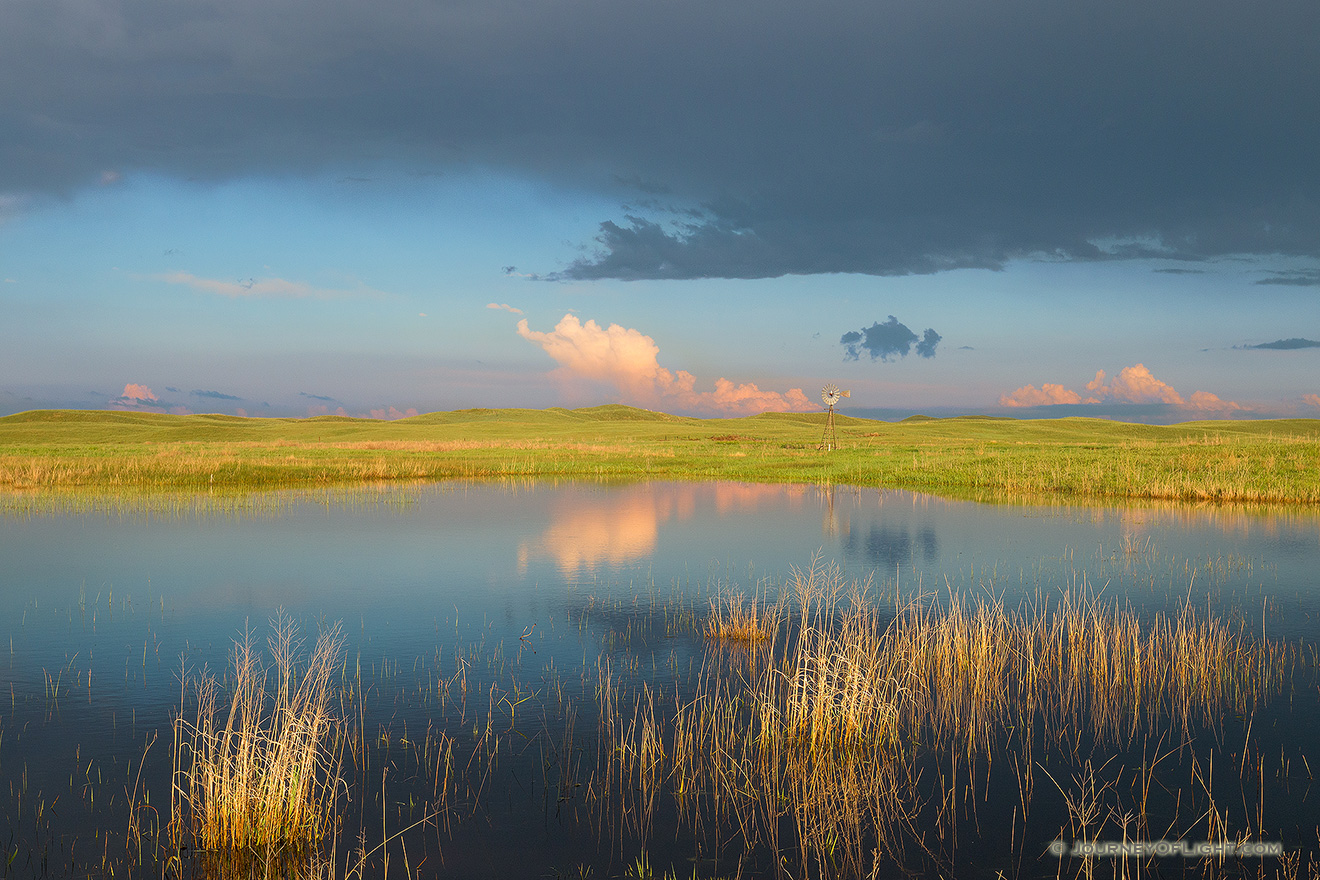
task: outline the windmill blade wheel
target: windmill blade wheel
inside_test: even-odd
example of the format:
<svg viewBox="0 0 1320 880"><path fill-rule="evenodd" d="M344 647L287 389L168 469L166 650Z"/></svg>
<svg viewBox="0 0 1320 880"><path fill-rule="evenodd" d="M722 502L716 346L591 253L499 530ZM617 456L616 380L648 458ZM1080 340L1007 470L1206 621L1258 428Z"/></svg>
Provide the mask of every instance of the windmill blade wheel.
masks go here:
<svg viewBox="0 0 1320 880"><path fill-rule="evenodd" d="M850 397L850 391L840 391L837 385L830 383L822 388L821 396L822 402L829 408L823 438L817 450L831 451L837 447L837 440L834 416L834 407L841 398Z"/></svg>

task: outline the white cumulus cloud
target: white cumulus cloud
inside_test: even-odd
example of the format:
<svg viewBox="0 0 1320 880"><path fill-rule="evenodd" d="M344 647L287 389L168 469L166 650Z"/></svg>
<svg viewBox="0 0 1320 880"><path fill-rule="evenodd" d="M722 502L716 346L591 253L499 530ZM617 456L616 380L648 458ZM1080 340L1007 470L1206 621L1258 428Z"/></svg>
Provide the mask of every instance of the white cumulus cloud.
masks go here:
<svg viewBox="0 0 1320 880"><path fill-rule="evenodd" d="M1237 402L1223 400L1211 392L1197 391L1185 398L1172 386L1154 376L1144 364L1139 363L1120 370L1118 374L1108 379L1104 370L1098 370L1092 380L1085 385L1085 395L1059 384L1043 383L1039 389L1029 384L1001 396L998 401L1001 406L1013 408L1066 404L1094 405L1104 403L1163 404L1192 411L1209 412L1226 412L1244 409Z"/></svg>
<svg viewBox="0 0 1320 880"><path fill-rule="evenodd" d="M782 392L763 390L753 383L735 383L723 377L716 380L713 391L696 391L696 376L686 371L672 372L658 364L659 348L652 338L636 330L613 324L604 329L593 320L583 323L574 315L566 314L550 333L531 330L526 318L518 322L517 331L522 337L538 344L560 365L551 374L567 382L586 381L615 387L622 402L647 407L687 410L724 415L748 415L768 411L814 411L819 409L798 387Z"/></svg>

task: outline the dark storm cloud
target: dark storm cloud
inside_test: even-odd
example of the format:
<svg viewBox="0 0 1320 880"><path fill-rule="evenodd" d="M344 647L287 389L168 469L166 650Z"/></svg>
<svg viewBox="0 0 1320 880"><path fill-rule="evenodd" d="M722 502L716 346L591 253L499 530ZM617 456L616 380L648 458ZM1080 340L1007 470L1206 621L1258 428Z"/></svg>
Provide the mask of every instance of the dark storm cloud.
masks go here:
<svg viewBox="0 0 1320 880"><path fill-rule="evenodd" d="M935 355L935 349L942 336L929 328L924 331L922 340L916 345L916 353L923 358L933 358Z"/></svg>
<svg viewBox="0 0 1320 880"><path fill-rule="evenodd" d="M396 0L384 5L335 0L119 0L8 0L0 5L0 205L16 205L141 171L205 180L381 169L428 175L461 168L491 168L627 201L638 193L663 197L667 205L604 218L586 254L546 278L743 278L834 272L898 274L999 267L1014 257L1090 260L1151 256L1193 262L1230 254L1320 256L1320 102L1314 101L1314 34L1320 31L1320 4L1307 0L1130 3L1042 0L861 0L620 3L615 0Z"/></svg>
<svg viewBox="0 0 1320 880"><path fill-rule="evenodd" d="M858 360L863 353L868 354L871 360L889 361L895 358L904 357L911 351L912 345L916 343L916 353L924 358L934 358L936 347L942 337L932 329L926 329L920 340L912 330L890 315L884 324L877 322L870 327L844 333L839 343L845 347L845 360Z"/></svg>
<svg viewBox="0 0 1320 880"><path fill-rule="evenodd" d="M1311 348L1320 348L1320 342L1304 338L1291 338L1287 339L1281 339L1271 342L1258 344L1238 346L1238 348L1252 350L1293 350Z"/></svg>
<svg viewBox="0 0 1320 880"><path fill-rule="evenodd" d="M338 402L337 399L329 396L317 395L299 391L298 396L325 402Z"/></svg>
<svg viewBox="0 0 1320 880"><path fill-rule="evenodd" d="M193 396L209 399L239 401L244 398L211 390L194 390L189 393Z"/></svg>

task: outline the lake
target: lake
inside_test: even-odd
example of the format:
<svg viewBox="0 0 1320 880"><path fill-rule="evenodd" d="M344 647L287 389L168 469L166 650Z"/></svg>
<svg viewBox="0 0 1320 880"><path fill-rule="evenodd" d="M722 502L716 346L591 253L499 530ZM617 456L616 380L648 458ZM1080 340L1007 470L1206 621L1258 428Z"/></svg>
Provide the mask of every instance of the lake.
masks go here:
<svg viewBox="0 0 1320 880"><path fill-rule="evenodd" d="M1043 876L1098 870L1252 873L1316 857L1320 812L1310 795L1311 767L1320 768L1314 650L1320 631L1320 518L1315 510L1176 505L1105 506L954 501L899 491L730 483L460 483L336 492L281 492L242 500L59 510L11 499L0 524L0 614L9 651L2 681L11 703L0 716L0 862L12 876L100 876L205 870L196 854L168 850L174 717L196 718L192 683L207 672L225 679L235 642L247 630L264 647L277 613L296 623L310 648L319 631L340 623L344 639L333 707L348 729L335 829L315 864L362 876L618 877L861 876L899 872ZM960 715L898 723L905 685L870 715L861 741L846 733L806 754L787 737L754 773L750 739L726 766L683 748L720 748L753 727L764 732L767 686L805 644L809 605L822 644L849 632L848 614L864 608L877 633L919 609L1000 609L997 630L1019 654L1036 650L1065 595L1099 622L1129 614L1133 644L1179 617L1223 626L1228 670L1208 685L1217 695L1194 713L1158 692L1174 673L1147 682L1118 734L1099 723L1094 689L1073 708L1005 721L1025 703L1003 704L974 738ZM1073 855L1075 842L1124 840L1282 842L1286 855L1166 858ZM782 609L765 644L707 638L712 599L731 609ZM838 756L860 750L886 780L883 794ZM1117 654L1101 658L1092 689L1123 670ZM938 690L924 706L938 715L963 698ZM728 698L724 727L696 710ZM846 656L848 645L832 641L820 664ZM933 618L910 617L928 647ZM835 585L804 600L806 582Z"/></svg>

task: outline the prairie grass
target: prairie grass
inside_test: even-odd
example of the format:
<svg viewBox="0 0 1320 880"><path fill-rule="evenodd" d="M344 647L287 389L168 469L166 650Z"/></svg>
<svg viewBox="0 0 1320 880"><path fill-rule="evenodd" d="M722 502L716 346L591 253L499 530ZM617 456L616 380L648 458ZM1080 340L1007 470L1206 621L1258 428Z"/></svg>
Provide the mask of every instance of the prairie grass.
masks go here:
<svg viewBox="0 0 1320 880"><path fill-rule="evenodd" d="M773 640L779 631L783 614L783 606L779 603L768 603L763 597L755 596L749 599L737 594L730 593L711 598L711 607L704 631L705 637L712 640L752 644Z"/></svg>
<svg viewBox="0 0 1320 880"><path fill-rule="evenodd" d="M780 853L786 821L807 875L870 876L881 854L897 857L905 841L922 840L918 817L928 809L921 776L931 757L943 755L948 771L932 825L953 822L954 804L968 783L957 781L956 767L985 766L1010 743L1024 758L1028 778L1038 742L1085 742L1121 750L1159 736L1189 742L1197 729L1216 727L1228 714L1245 714L1282 689L1295 658L1290 647L1249 637L1242 628L1186 605L1175 612L1146 615L1080 591L1010 609L994 598L949 596L939 603L926 596L884 611L858 585L844 584L836 568L796 572L785 594L795 607L774 634L774 658L749 674L724 652L710 653L695 694L674 713L663 773L685 815L731 826ZM744 605L716 603L711 616L725 618ZM710 624L706 633L715 639L722 624ZM646 774L657 776L653 751ZM1069 808L1082 802L1070 792Z"/></svg>
<svg viewBox="0 0 1320 880"><path fill-rule="evenodd" d="M824 414L768 414L740 419L684 418L619 406L573 410L474 410L431 414L390 422L345 418L271 419L79 411L37 411L0 418L0 489L118 493L174 491L224 491L447 479L552 478L607 480L683 479L893 487L971 498L1038 497L1163 499L1261 504L1320 504L1320 420L1196 422L1169 426L1136 425L1089 419L1025 420L986 418L925 419L891 423L836 415L840 447L826 454L817 450Z"/></svg>
<svg viewBox="0 0 1320 880"><path fill-rule="evenodd" d="M180 717L175 724L172 834L179 848L197 849L206 861L226 867L218 871L228 877L245 874L244 865L274 864L290 870L306 861L334 825L343 747L342 725L332 712L333 680L340 667L343 636L337 627L321 633L303 669L299 667L303 644L292 621L280 615L268 642L274 666L269 668L249 633L234 646L232 679L223 685L208 675L196 683L196 721Z"/></svg>

